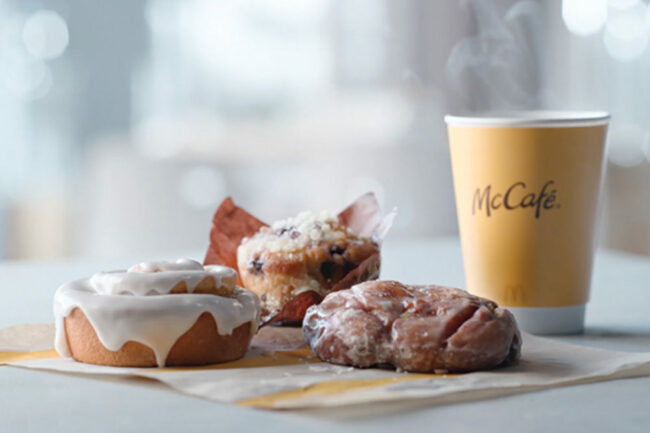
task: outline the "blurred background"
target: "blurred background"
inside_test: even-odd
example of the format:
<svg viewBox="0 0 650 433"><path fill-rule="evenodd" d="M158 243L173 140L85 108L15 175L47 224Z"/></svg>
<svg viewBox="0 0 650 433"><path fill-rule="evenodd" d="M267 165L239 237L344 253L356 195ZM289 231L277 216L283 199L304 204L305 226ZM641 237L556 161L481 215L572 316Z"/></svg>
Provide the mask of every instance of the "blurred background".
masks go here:
<svg viewBox="0 0 650 433"><path fill-rule="evenodd" d="M402 0L113 0L0 0L0 259L45 259L74 256L106 258L126 253L159 256L161 251L202 249L207 243L211 217L218 203L227 196L269 222L305 209L336 211L365 191L374 190L384 208L397 206L400 212L390 238L450 235L457 231L444 113L533 108L604 109L613 114L609 138L608 170L600 240L605 247L650 254L650 7L642 0L474 0L450 1Z"/></svg>

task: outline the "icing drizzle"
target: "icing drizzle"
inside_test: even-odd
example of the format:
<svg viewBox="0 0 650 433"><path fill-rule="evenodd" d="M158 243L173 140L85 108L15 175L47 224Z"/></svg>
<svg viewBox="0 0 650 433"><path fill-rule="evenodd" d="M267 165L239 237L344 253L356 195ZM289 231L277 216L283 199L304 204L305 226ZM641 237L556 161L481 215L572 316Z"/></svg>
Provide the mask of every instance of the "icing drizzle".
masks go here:
<svg viewBox="0 0 650 433"><path fill-rule="evenodd" d="M56 329L55 347L60 356L71 357L64 328L64 319L76 308L80 308L93 327L101 343L109 350L118 351L127 341L135 341L152 348L159 366L164 366L168 353L179 338L192 327L200 315L206 312L212 314L221 335L230 335L235 328L247 322L253 322L251 336L255 334L260 312L259 300L255 294L239 287L234 287L233 297L226 297L210 294L168 294L179 281L186 281L188 292L192 292L198 283L207 277L212 276L218 285L235 286L236 272L224 266L203 266L186 258L172 262L152 262L139 264L126 271L100 273L88 278L75 281L60 286L55 293L54 302L55 325Z"/></svg>
<svg viewBox="0 0 650 433"><path fill-rule="evenodd" d="M188 292L192 292L197 285L207 277L213 277L217 286L226 286L232 289L236 285L237 276L236 272L228 267L217 265L203 266L199 263L188 259L182 259L172 262L155 262L143 263L133 266L127 271L114 271L97 273L90 278L90 284L94 291L101 294L129 295L143 296L157 294L168 294L178 282L185 281Z"/></svg>

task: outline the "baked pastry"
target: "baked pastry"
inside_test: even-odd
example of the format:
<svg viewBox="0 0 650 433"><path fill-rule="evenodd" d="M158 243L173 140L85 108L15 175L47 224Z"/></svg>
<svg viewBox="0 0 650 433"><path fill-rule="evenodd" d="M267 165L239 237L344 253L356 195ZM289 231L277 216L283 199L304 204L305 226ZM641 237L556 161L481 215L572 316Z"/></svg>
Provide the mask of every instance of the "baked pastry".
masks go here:
<svg viewBox="0 0 650 433"><path fill-rule="evenodd" d="M242 357L257 329L260 312L259 301L254 293L236 286L237 274L233 269L222 266L204 266L188 258L169 262L148 262L133 266L129 270L99 273L91 277L62 285L55 293L54 308L56 332L55 348L61 356L92 364L133 367L199 365L229 361Z"/></svg>
<svg viewBox="0 0 650 433"><path fill-rule="evenodd" d="M205 260L206 264L219 264L237 267L242 285L260 296L262 311L262 323L301 323L307 307L318 303L330 292L348 288L357 283L378 278L380 265L380 245L392 222L394 211L382 218L374 194L366 194L336 216L304 212L295 217L280 221L269 226L235 205L230 198L224 201L214 215L211 242Z"/></svg>
<svg viewBox="0 0 650 433"><path fill-rule="evenodd" d="M262 227L256 234L243 240L237 251L238 267L241 279L244 285L260 297L263 310L271 314L277 314L287 302L302 293L310 291L321 298L336 288L337 284L352 270L369 258L374 257L364 273L362 280L370 280L378 278L380 264L378 243L370 237L359 236L340 224L336 218L323 214L316 216L309 212L303 212L296 217L276 222L271 226Z"/></svg>
<svg viewBox="0 0 650 433"><path fill-rule="evenodd" d="M303 334L311 349L321 360L332 363L360 367L389 364L400 370L414 372L471 371L488 369L516 360L520 357L521 337L513 315L493 302L467 293L462 290L432 285L408 286L395 281L375 281L358 284L350 289L329 294L320 305L311 306L307 311L303 324Z"/></svg>

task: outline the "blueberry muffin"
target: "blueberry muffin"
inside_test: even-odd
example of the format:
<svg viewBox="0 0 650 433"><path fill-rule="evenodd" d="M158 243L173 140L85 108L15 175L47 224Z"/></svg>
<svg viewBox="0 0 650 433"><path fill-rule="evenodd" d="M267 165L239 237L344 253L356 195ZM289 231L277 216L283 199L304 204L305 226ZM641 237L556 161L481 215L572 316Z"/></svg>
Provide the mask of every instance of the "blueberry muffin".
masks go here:
<svg viewBox="0 0 650 433"><path fill-rule="evenodd" d="M270 226L263 226L253 235L243 239L237 250L237 263L239 274L244 286L258 295L262 303L263 316L270 317L278 315L289 301L302 297L309 298L307 304L317 303L329 293L356 283L379 278L379 244L375 239L355 234L348 228L342 225L337 218L326 214L315 215L310 212L303 212L296 217L276 222ZM302 315L298 316L294 319L302 319Z"/></svg>

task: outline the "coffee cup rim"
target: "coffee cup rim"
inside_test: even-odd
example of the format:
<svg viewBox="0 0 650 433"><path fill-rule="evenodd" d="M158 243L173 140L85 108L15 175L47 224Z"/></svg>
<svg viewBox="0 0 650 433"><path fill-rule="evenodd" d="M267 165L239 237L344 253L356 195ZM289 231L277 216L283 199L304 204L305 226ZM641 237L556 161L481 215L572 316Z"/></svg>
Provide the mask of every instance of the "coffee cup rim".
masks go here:
<svg viewBox="0 0 650 433"><path fill-rule="evenodd" d="M444 119L448 126L500 127L574 127L604 125L608 124L611 116L607 111L579 111L557 110L531 110L529 111L495 112L482 114L460 115L446 115Z"/></svg>

